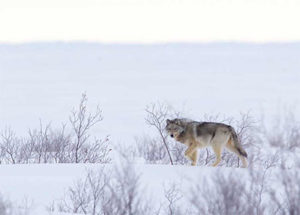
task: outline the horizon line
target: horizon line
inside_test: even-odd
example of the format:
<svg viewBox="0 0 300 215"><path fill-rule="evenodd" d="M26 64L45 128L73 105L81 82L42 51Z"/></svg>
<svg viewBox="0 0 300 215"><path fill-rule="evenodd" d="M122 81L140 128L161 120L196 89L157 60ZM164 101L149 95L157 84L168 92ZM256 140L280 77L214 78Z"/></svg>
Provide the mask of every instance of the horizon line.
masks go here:
<svg viewBox="0 0 300 215"><path fill-rule="evenodd" d="M87 44L91 44L112 45L143 45L147 46L154 45L170 45L174 44L180 45L178 44L187 45L191 45L195 44L199 45L220 44L247 44L258 45L279 44L277 45L283 44L281 45L288 44L293 44L300 43L300 40L293 40L281 41L283 40L275 41L255 41L233 40L223 40L201 41L174 41L146 42L110 42L86 40L38 40L34 41L24 41L16 42L4 41L0 41L0 45L20 45L41 44L60 44L80 44L78 43Z"/></svg>

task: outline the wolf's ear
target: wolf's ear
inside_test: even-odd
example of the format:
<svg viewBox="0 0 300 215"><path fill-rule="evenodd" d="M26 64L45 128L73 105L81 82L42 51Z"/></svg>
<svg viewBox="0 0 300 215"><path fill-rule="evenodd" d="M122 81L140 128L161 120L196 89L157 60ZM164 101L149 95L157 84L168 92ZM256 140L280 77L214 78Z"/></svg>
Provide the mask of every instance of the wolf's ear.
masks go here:
<svg viewBox="0 0 300 215"><path fill-rule="evenodd" d="M171 120L167 119L166 122L167 124L171 123Z"/></svg>

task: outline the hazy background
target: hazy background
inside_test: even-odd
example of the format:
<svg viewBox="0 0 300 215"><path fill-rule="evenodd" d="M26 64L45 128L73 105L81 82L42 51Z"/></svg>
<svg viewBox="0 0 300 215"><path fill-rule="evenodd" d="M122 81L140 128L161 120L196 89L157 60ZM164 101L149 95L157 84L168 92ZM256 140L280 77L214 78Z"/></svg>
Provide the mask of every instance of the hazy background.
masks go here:
<svg viewBox="0 0 300 215"><path fill-rule="evenodd" d="M0 45L1 105L1 114L0 127L10 126L20 133L27 132L28 128L38 127L40 118L44 123L51 121L53 125L58 126L63 122L68 120L68 116L73 107L77 107L82 92L86 92L90 100L88 107L93 111L98 103L103 110L104 120L100 127L95 130L95 134L111 134L112 138L119 141L130 141L133 137L150 132L144 121L146 106L153 102L165 102L186 113L188 117L199 119L205 114L217 114L236 117L242 112L249 112L259 118L262 112L272 118L285 108L293 108L296 114L300 112L298 104L299 100L300 66L299 57L300 43L282 44L266 44L262 45L225 43L199 44L130 45L107 45L91 43L36 43L20 45Z"/></svg>
<svg viewBox="0 0 300 215"><path fill-rule="evenodd" d="M29 129L39 128L40 121L45 125L50 122L53 129L60 128L61 124L67 122L71 110L78 105L82 93L87 93L89 110L94 111L99 103L105 119L91 130L91 136L104 137L110 135L108 158L112 158L111 165L105 165L106 174L96 182L95 189L83 189L95 192L108 177L113 182L109 187L117 187L117 195L122 188L122 196L131 196L131 191L151 204L151 208L163 212L189 207L189 213L193 211L189 199L200 202L206 212L205 199L210 202L223 194L218 191L232 188L232 193L241 193L240 188L251 187L251 193L244 189L245 197L230 199L229 205L226 197L218 202L226 206L239 205L239 210L248 211L251 207L258 211L277 209L294 210L298 199L295 192L299 190L299 172L300 62L300 0L50 0L0 0L0 199L0 214L10 202L15 213L37 215L50 214L50 210L66 199L68 192L80 178L83 183L87 172L102 173L102 163L86 164L65 164L56 162L72 162L76 160L75 136L61 135L59 130L49 136L50 146L47 135L32 134L32 138L25 138ZM181 155L185 149L174 142L168 142L172 156L179 158L177 165L169 168L167 156L155 158L154 166L146 154L163 154L161 140L156 140L157 134L145 122L147 105L158 102L166 103L183 112L185 116L199 121L205 114L211 116L232 117L243 123L239 128L232 124L238 130L244 126L239 136L248 154L251 172L235 167L238 161L235 156L227 158L231 154L224 154L226 161L223 167L209 168L214 158L210 150L201 152L199 166L195 168L190 166ZM114 177L113 166L119 163L119 150L131 161L132 149L122 145L139 147L129 168L124 170L124 179L120 180L123 170L118 168L118 177ZM93 137L81 145L82 162L91 156L101 158L104 145L98 150L94 150ZM263 114L271 130L262 126L253 131L248 126L254 121L258 126ZM192 193L210 193L199 200L189 196L194 184L201 188ZM9 126L22 141L11 137L9 132L3 135ZM254 118L240 121L240 113L248 113ZM89 204L93 198L81 192L79 196ZM145 134L150 136L135 143L134 136L140 137ZM135 177L131 173L136 168L137 186L132 186ZM143 207L143 202L133 198L133 203L138 202ZM279 115L286 115L290 110L293 114L288 117ZM221 181L220 186L208 187ZM14 162L27 164L6 165ZM119 182L124 185L113 186ZM94 153L87 153L91 149Z"/></svg>
<svg viewBox="0 0 300 215"><path fill-rule="evenodd" d="M92 111L99 103L104 112L104 121L95 133L110 134L117 141L131 141L134 136L149 132L149 128L144 124L145 106L153 102L166 102L178 109L183 110L190 117L197 119L206 114L223 114L227 116L236 116L241 112L251 111L257 118L263 112L269 116L275 115L282 110L291 108L299 114L300 50L300 31L299 27L300 13L300 2L287 0L264 1L228 0L219 1L173 0L99 0L57 0L47 1L29 0L25 1L9 0L2 0L0 7L0 128L11 127L21 134L26 133L29 128L37 127L40 119L58 126L68 119L68 114L78 103L82 92L86 92L90 100L89 106Z"/></svg>
<svg viewBox="0 0 300 215"><path fill-rule="evenodd" d="M296 0L180 0L42 0L1 0L0 9L0 23L1 29L0 42L20 42L54 40L64 41L77 40L117 43L186 42L229 41L265 42L292 41L300 39L299 19L300 2Z"/></svg>

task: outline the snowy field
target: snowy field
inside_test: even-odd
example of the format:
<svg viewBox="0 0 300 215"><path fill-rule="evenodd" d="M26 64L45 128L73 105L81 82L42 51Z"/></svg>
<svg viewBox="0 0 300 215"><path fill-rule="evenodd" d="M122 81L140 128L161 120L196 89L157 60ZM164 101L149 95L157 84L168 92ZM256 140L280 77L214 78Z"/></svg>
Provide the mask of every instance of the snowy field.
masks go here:
<svg viewBox="0 0 300 215"><path fill-rule="evenodd" d="M114 165L88 164L33 164L28 165L0 165L0 189L13 203L14 207L21 211L28 212L23 214L41 215L56 214L62 215L66 213L56 212L50 212L49 210L55 203L60 202L67 196L68 189L74 186L78 180L83 180L89 170L97 171L101 171L103 167L107 173L114 169ZM217 168L206 167L176 166L162 165L156 165L134 164L132 167L140 178L138 184L142 197L149 200L152 208L168 205L165 198L165 192L174 184L180 193L175 193L180 197L177 203L182 209L188 207L188 203L191 198L192 191L195 186L199 186L206 190L202 185L205 181L209 183L211 187L216 187L221 184L213 184L212 179L218 177L220 173L235 180L242 182L261 179L257 178L250 178L248 170L239 168L215 167ZM273 188L276 192L280 192L279 181L280 175L284 172L278 173L278 169L273 170L267 173L268 177L263 184L268 187L267 189ZM237 196L240 190L235 190L234 181L229 181L230 187ZM291 192L299 192L299 186L293 186ZM299 167L298 169L288 170L287 171L294 174L300 171ZM253 170L261 173L263 169L257 168ZM215 195L213 192L208 194L214 199ZM220 177L220 183L226 184ZM257 187L251 191L256 192ZM290 193L291 197L296 194ZM265 201L265 194L262 199ZM163 214L171 214L167 212Z"/></svg>
<svg viewBox="0 0 300 215"><path fill-rule="evenodd" d="M193 44L129 45L107 45L88 43L35 43L15 45L0 45L0 130L10 126L18 136L26 136L28 129L38 128L40 119L46 123L50 122L54 128L67 121L71 110L78 105L82 93L86 91L88 98L88 108L92 110L99 104L103 112L104 120L91 132L100 138L110 134L110 142L116 146L134 144L134 137L153 132L145 122L145 107L154 102L164 102L183 112L188 118L199 119L205 114L223 114L230 117L236 117L241 112L249 112L259 120L262 113L268 118L276 117L280 112L291 108L296 117L300 116L299 96L300 86L300 43L276 44L251 44L227 43ZM25 205L24 200L30 207L30 214L37 215L49 214L46 208L63 197L68 189L80 178L85 176L87 169L99 170L102 164L22 164L10 165L0 164L0 192L17 205ZM196 184L201 184L205 178L209 180L219 172L229 175L248 177L248 171L244 169L221 167L216 168L206 167L192 167L184 165L152 165L136 162L133 166L141 176L141 187L145 188L147 195L154 197L158 203L163 196L163 184L175 182L181 185L185 197L189 192L192 181ZM299 165L291 172L299 172ZM111 169L113 164L108 164L106 168Z"/></svg>
<svg viewBox="0 0 300 215"><path fill-rule="evenodd" d="M154 102L166 102L175 108L184 111L189 118L198 119L205 114L222 114L235 117L241 112L251 111L254 115L264 113L268 116L275 116L284 106L293 107L294 112L299 115L300 111L299 102L300 64L299 60L300 48L300 43L258 45L256 44L217 43L207 44L173 44L151 45L109 45L78 43L37 43L20 45L0 45L0 128L11 126L18 134L23 135L30 128L38 127L40 118L44 123L52 122L54 126L66 121L72 108L78 104L81 94L86 91L89 99L89 107L93 110L98 103L103 111L104 120L94 133L105 135L109 134L114 142L118 142L122 144L132 141L133 137L150 131L144 120L146 106Z"/></svg>
<svg viewBox="0 0 300 215"><path fill-rule="evenodd" d="M45 164L40 164L38 165L4 165L0 166L1 175L0 186L1 192L7 194L11 200L19 204L22 208L22 203L27 199L28 205L31 209L31 213L37 215L48 214L46 208L50 206L52 202L62 199L68 188L77 182L76 180L83 178L89 169L97 171L104 165L94 164L61 164L57 165ZM188 192L192 185L192 180L199 184L203 182L204 178L208 177L210 174L214 174L219 168L216 169L208 167L199 168L184 166L154 165L143 165L141 164L133 166L140 175L141 173L141 188L150 196L154 197L157 205L163 197L163 186L176 182ZM239 172L246 173L246 169L233 169L225 168L225 172L234 173ZM110 164L106 168L111 169L113 168Z"/></svg>

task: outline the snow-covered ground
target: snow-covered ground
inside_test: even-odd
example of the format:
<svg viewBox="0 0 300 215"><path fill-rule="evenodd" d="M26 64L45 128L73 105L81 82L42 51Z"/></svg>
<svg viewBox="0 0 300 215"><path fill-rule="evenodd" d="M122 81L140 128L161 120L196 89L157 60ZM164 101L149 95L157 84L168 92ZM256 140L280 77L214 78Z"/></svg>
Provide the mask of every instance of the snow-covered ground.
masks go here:
<svg viewBox="0 0 300 215"><path fill-rule="evenodd" d="M145 107L152 102L166 102L178 109L183 109L187 116L197 120L205 114L222 114L235 117L241 112L246 112L250 111L254 114L261 114L262 110L266 115L277 114L279 109L283 106L293 106L293 111L299 115L300 111L299 103L300 63L299 59L300 51L300 43L278 44L250 44L228 43L194 44L129 45L107 45L88 43L35 43L16 45L0 45L0 129L10 125L20 136L39 125L39 119L46 123L51 121L53 125L59 126L61 122L68 121L68 116L73 107L78 104L82 92L86 92L89 98L88 108L93 109L98 103L103 110L104 120L94 133L102 135L109 134L114 142L126 143L132 141L133 137L150 131L145 122Z"/></svg>
<svg viewBox="0 0 300 215"><path fill-rule="evenodd" d="M47 210L53 205L53 202L60 202L65 196L69 188L74 186L79 179L84 179L89 170L100 171L104 168L105 172L110 172L115 168L114 164L109 164L105 165L99 164L32 164L28 165L0 165L0 189L2 193L12 201L14 206L20 209L29 208L29 214L36 215L59 214L64 214L57 212L51 213ZM134 168L136 173L140 176L139 185L142 193L142 197L146 199L150 199L154 207L164 202L164 190L173 184L177 185L185 202L191 198L191 189L198 185L202 185L206 181L211 182L212 178L218 177L218 173L235 178L242 181L251 181L249 174L247 169L238 168L216 167L202 167L159 165L133 164L130 168ZM277 185L279 180L277 174L279 169L271 171L267 181L269 188ZM293 169L288 171L296 172L300 169ZM264 169L256 168L260 173ZM279 192L279 187L277 187L275 192Z"/></svg>
<svg viewBox="0 0 300 215"><path fill-rule="evenodd" d="M206 114L224 114L228 116L236 116L241 112L251 111L255 117L264 112L267 117L274 117L283 106L292 106L295 116L300 116L299 98L300 82L300 43L278 44L249 44L227 43L195 44L126 45L109 45L86 43L34 43L15 45L0 45L0 129L9 126L21 136L25 134L29 128L37 128L40 119L44 122L51 122L54 128L67 120L71 109L78 104L82 92L86 92L89 98L88 107L92 110L99 104L103 111L104 121L92 132L98 136L104 136L109 134L114 144L131 144L134 137L150 131L145 122L145 107L152 102L166 102L178 109L183 109L187 116L196 119ZM20 203L26 198L32 206L32 214L39 215L48 214L44 208L63 196L66 189L85 174L87 169L96 169L102 166L98 164L26 164L21 165L0 165L0 192L14 202ZM200 184L204 177L214 175L219 171L229 174L239 173L243 175L246 169L157 165L134 164L140 174L142 183L150 195L162 196L164 183L180 180L186 192L189 188L189 177Z"/></svg>
<svg viewBox="0 0 300 215"><path fill-rule="evenodd" d="M78 179L83 179L88 170L99 171L103 165L99 164L32 164L28 165L0 165L0 187L1 193L7 197L17 205L24 206L24 202L26 201L31 210L30 214L34 214L39 215L48 214L47 207L51 206L52 202L61 200L69 187L73 186ZM247 169L222 167L218 168L206 167L178 166L162 165L155 165L135 164L133 167L141 177L141 182L140 186L147 195L158 202L162 201L164 194L164 187L174 183L178 184L183 191L186 196L193 185L200 184L208 177L212 177L218 172L222 171L223 173L236 175L240 174L242 175L247 174ZM108 169L112 169L114 165L110 164L105 167Z"/></svg>

